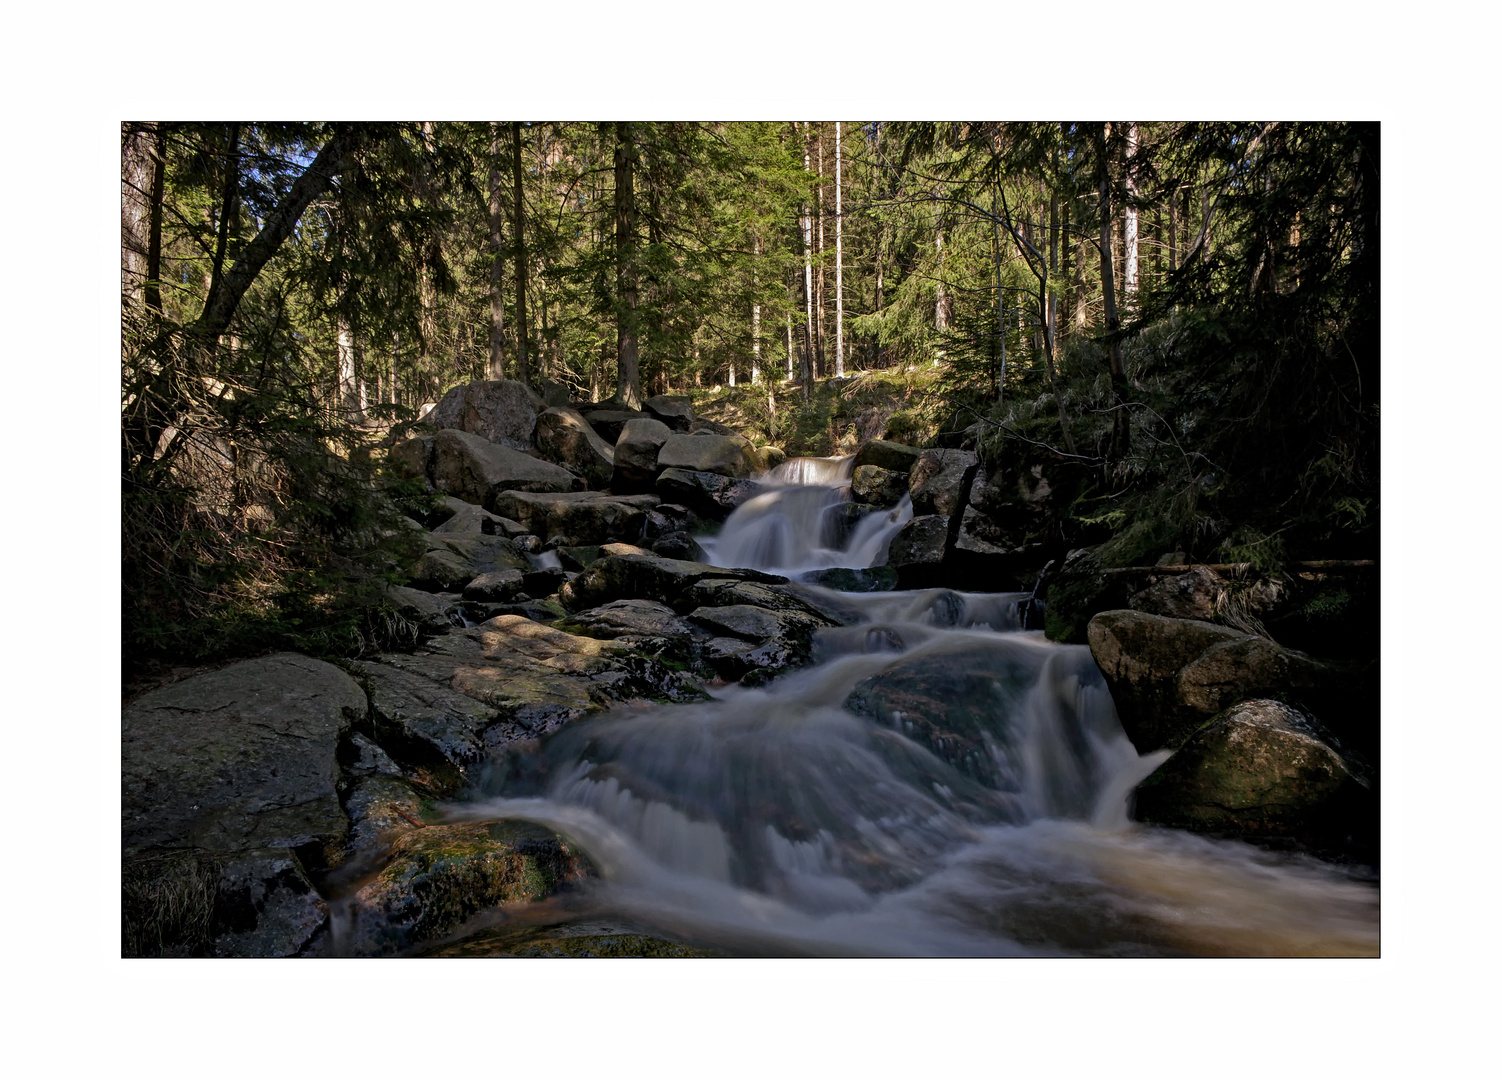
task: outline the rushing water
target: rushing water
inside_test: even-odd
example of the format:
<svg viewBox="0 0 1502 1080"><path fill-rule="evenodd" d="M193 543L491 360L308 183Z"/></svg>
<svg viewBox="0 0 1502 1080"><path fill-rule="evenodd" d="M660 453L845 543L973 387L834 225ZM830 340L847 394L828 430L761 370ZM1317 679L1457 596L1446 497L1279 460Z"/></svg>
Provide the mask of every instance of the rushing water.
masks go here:
<svg viewBox="0 0 1502 1080"><path fill-rule="evenodd" d="M863 613L858 625L820 632L815 665L759 689L723 687L706 703L621 710L569 726L548 741L530 782L498 781L452 812L466 818L519 817L547 824L583 846L603 877L587 897L586 912L716 950L748 955L1375 955L1378 890L1362 874L1307 858L1132 823L1130 792L1167 754L1138 755L1125 736L1088 648L1056 645L1018 628L1016 605L1026 594L972 594L938 590L840 596ZM849 459L794 459L768 477L775 488L740 507L706 548L717 563L786 572L877 563L911 508L870 515L845 532L830 524L845 498Z"/></svg>

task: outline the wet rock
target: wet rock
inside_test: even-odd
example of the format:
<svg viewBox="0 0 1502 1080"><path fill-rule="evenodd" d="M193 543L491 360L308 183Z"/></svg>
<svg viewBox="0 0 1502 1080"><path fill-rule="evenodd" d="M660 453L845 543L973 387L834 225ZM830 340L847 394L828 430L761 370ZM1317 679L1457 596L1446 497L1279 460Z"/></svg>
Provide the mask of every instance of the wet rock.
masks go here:
<svg viewBox="0 0 1502 1080"><path fill-rule="evenodd" d="M546 408L543 399L522 383L510 380L478 380L452 388L423 419L423 423L437 430L450 428L469 433L489 442L518 451L530 451L533 447L533 437L537 415Z"/></svg>
<svg viewBox="0 0 1502 1080"><path fill-rule="evenodd" d="M523 591L533 598L543 598L553 595L567 578L561 567L549 567L551 568L535 569L525 574L523 578Z"/></svg>
<svg viewBox="0 0 1502 1080"><path fill-rule="evenodd" d="M695 435L676 433L666 439L657 455L657 464L660 469L674 469L715 474L736 479L748 478L759 470L754 446L750 441L739 435L724 436L709 434Z"/></svg>
<svg viewBox="0 0 1502 1080"><path fill-rule="evenodd" d="M898 577L896 570L888 565L868 568L830 568L801 575L804 583L845 592L865 593L889 591L896 588Z"/></svg>
<svg viewBox="0 0 1502 1080"><path fill-rule="evenodd" d="M950 519L957 517L968 502L972 482L979 466L979 460L973 452L960 450L926 450L921 452L908 478L915 515L938 515Z"/></svg>
<svg viewBox="0 0 1502 1080"><path fill-rule="evenodd" d="M569 611L580 611L622 599L652 599L677 608L693 586L706 579L719 579L728 583L747 582L782 584L788 579L751 570L720 568L701 563L668 559L646 553L612 555L599 559L560 590L560 600Z"/></svg>
<svg viewBox="0 0 1502 1080"><path fill-rule="evenodd" d="M648 599L621 599L577 613L558 623L560 629L600 639L615 640L645 654L671 659L681 663L691 663L697 661L700 643L711 636L666 605Z"/></svg>
<svg viewBox="0 0 1502 1080"><path fill-rule="evenodd" d="M426 827L405 833L393 844L390 863L355 895L350 905L347 950L357 955L389 955L454 932L473 916L490 909L536 903L594 874L587 860L569 841L539 826L523 822L502 821Z"/></svg>
<svg viewBox="0 0 1502 1080"><path fill-rule="evenodd" d="M920 453L918 448L899 443L874 438L861 446L854 458L854 467L858 469L863 466L869 465L907 475L917 463Z"/></svg>
<svg viewBox="0 0 1502 1080"><path fill-rule="evenodd" d="M612 445L600 437L580 413L568 407L553 407L537 415L534 441L538 451L545 459L566 468L584 478L589 487L599 489L609 485L614 467L614 451Z"/></svg>
<svg viewBox="0 0 1502 1080"><path fill-rule="evenodd" d="M488 751L513 741L543 735L576 718L634 698L696 697L699 691L659 663L613 643L571 634L517 614L503 614L473 628L458 630L412 654L388 653L354 664L369 689L377 740L411 774L421 773L421 782L434 793L451 794Z"/></svg>
<svg viewBox="0 0 1502 1080"><path fill-rule="evenodd" d="M943 515L929 514L912 518L890 541L888 553L888 564L898 575L899 588L921 588L940 583L945 577L944 562L949 546L949 519Z"/></svg>
<svg viewBox="0 0 1502 1080"><path fill-rule="evenodd" d="M873 465L857 466L852 476L851 496L855 502L884 507L894 506L908 490L908 477L906 473L886 469Z"/></svg>
<svg viewBox="0 0 1502 1080"><path fill-rule="evenodd" d="M479 436L447 428L435 436L433 483L441 491L506 516L515 516L494 509L496 497L504 492L568 492L583 488L583 482L565 469L507 447L487 442Z"/></svg>
<svg viewBox="0 0 1502 1080"><path fill-rule="evenodd" d="M1375 834L1376 800L1366 765L1346 752L1312 716L1274 700L1246 700L1227 709L1198 730L1136 790L1135 817L1141 821L1187 829L1252 838L1291 837L1310 842L1370 841Z"/></svg>
<svg viewBox="0 0 1502 1080"><path fill-rule="evenodd" d="M327 942L328 906L314 889L296 856L287 848L271 848L238 854L225 860L221 868L214 913L215 933L210 955L222 958L261 957L284 957L319 954Z"/></svg>
<svg viewBox="0 0 1502 1080"><path fill-rule="evenodd" d="M421 826L424 812L423 798L399 773L395 775L379 774L362 776L350 782L344 805L351 824L347 847L346 865L352 870L368 872L385 857L393 840L400 835Z"/></svg>
<svg viewBox="0 0 1502 1080"><path fill-rule="evenodd" d="M647 399L643 403L643 409L648 413L674 430L680 432L689 432L694 419L694 415L689 398L683 395L658 395Z"/></svg>
<svg viewBox="0 0 1502 1080"><path fill-rule="evenodd" d="M666 533L653 542L651 550L654 554L673 559L702 562L706 555L692 535L684 531Z"/></svg>
<svg viewBox="0 0 1502 1080"><path fill-rule="evenodd" d="M646 514L660 502L654 495L631 495L619 496L598 492L536 494L523 492L507 492L497 496L495 506L497 512L516 519L538 536L565 537L572 541L570 545L599 544L615 539L635 538L640 535Z"/></svg>
<svg viewBox="0 0 1502 1080"><path fill-rule="evenodd" d="M658 454L672 433L671 429L660 421L648 418L629 420L621 430L614 447L613 468L610 484L612 491L619 493L652 492L659 472Z"/></svg>
<svg viewBox="0 0 1502 1080"><path fill-rule="evenodd" d="M296 654L284 653L230 665L152 690L124 709L122 717L122 845L127 854L147 849L191 847L220 853L273 848L297 849L316 865L334 862L348 825L337 795L339 742L367 712L366 696L354 680L332 665Z"/></svg>
<svg viewBox="0 0 1502 1080"><path fill-rule="evenodd" d="M585 569L602 555L599 545L566 545L556 549L558 554L561 566L568 571L578 572Z"/></svg>
<svg viewBox="0 0 1502 1080"><path fill-rule="evenodd" d="M1091 652L1106 678L1126 732L1140 752L1177 747L1213 716L1238 701L1259 698L1275 698L1304 706L1361 753L1371 753L1376 746L1375 672L1322 661L1251 634L1202 621L1173 619L1127 610L1103 612L1090 621L1089 634Z"/></svg>
<svg viewBox="0 0 1502 1080"><path fill-rule="evenodd" d="M663 501L683 505L711 520L724 520L734 509L764 491L763 486L755 481L744 479L735 479L715 473L667 467L657 478L656 491Z"/></svg>
<svg viewBox="0 0 1502 1080"><path fill-rule="evenodd" d="M789 457L782 448L775 446L767 446L759 449L764 465L765 470L769 471L784 463Z"/></svg>
<svg viewBox="0 0 1502 1080"><path fill-rule="evenodd" d="M515 542L504 537L469 534L429 534L428 549L420 559L412 574L413 586L435 592L460 592L472 581L481 575L508 569L529 570L532 566Z"/></svg>
<svg viewBox="0 0 1502 1080"><path fill-rule="evenodd" d="M1069 644L1087 644L1089 623L1094 616L1104 611L1126 608L1128 599L1134 590L1128 576L1107 573L1095 549L1081 548L1069 552L1057 570L1051 573L1047 585L1045 624L1046 636L1052 641Z"/></svg>
<svg viewBox="0 0 1502 1080"><path fill-rule="evenodd" d="M464 600L497 603L507 603L514 599L518 593L524 591L523 578L523 571L515 567L483 574L475 578L464 587L463 596Z"/></svg>
<svg viewBox="0 0 1502 1080"><path fill-rule="evenodd" d="M642 540L653 541L669 533L678 532L695 533L701 531L699 516L682 504L662 503L653 510L648 512L642 531Z"/></svg>

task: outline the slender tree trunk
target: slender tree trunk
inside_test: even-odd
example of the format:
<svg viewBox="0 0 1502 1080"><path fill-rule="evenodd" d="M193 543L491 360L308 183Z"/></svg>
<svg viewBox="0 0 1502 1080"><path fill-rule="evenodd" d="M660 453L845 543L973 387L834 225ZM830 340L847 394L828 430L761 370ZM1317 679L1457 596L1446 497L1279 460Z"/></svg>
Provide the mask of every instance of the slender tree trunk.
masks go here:
<svg viewBox="0 0 1502 1080"><path fill-rule="evenodd" d="M214 295L219 289L224 274L229 238L235 230L238 222L239 184L239 145L240 127L238 123L230 125L226 159L225 177L208 295Z"/></svg>
<svg viewBox="0 0 1502 1080"><path fill-rule="evenodd" d="M842 189L841 166L842 159L841 138L841 122L835 121L835 188L836 254L836 342L835 375L840 378L844 376L843 298Z"/></svg>
<svg viewBox="0 0 1502 1080"><path fill-rule="evenodd" d="M1178 217L1177 208L1180 194L1175 190L1170 196L1168 201L1169 213L1168 248L1168 256L1169 272L1172 273L1177 270L1178 260Z"/></svg>
<svg viewBox="0 0 1502 1080"><path fill-rule="evenodd" d="M812 250L812 221L806 202L802 208L800 237L803 249L805 272L803 304L804 310L804 324L802 330L802 345L801 372L805 401L810 400L811 392L813 355L812 354L813 288L811 260ZM810 161L807 126L805 121L804 144L805 174L810 172Z"/></svg>
<svg viewBox="0 0 1502 1080"><path fill-rule="evenodd" d="M492 121L491 130L489 183L489 213L491 258L489 284L490 313L487 378L497 380L506 378L506 364L504 350L504 288L503 281L505 249L504 229L505 223L502 164L504 149L501 123Z"/></svg>
<svg viewBox="0 0 1502 1080"><path fill-rule="evenodd" d="M143 297L148 307L160 315L162 311L160 283L161 279L162 232L165 185L166 140L161 125L153 125L152 155L153 161L146 269L146 279L143 290Z"/></svg>
<svg viewBox="0 0 1502 1080"><path fill-rule="evenodd" d="M884 264L885 256L885 228L879 225L876 261L876 273L874 303L875 314L880 315L883 309ZM878 364L879 335L873 335L869 343L869 367L874 369Z"/></svg>
<svg viewBox="0 0 1502 1080"><path fill-rule="evenodd" d="M1135 121L1127 125L1125 168L1124 172L1126 197L1124 211L1124 259L1125 263L1124 286L1125 305L1129 311L1134 311L1139 284L1139 260L1138 256L1139 226L1137 202L1138 198L1138 187L1135 174L1138 148L1138 129Z"/></svg>
<svg viewBox="0 0 1502 1080"><path fill-rule="evenodd" d="M617 401L626 408L640 409L642 400L638 366L637 296L637 275L635 245L636 214L634 195L634 166L636 153L631 122L617 122L614 158L615 182L614 201L618 306L617 319Z"/></svg>
<svg viewBox="0 0 1502 1080"><path fill-rule="evenodd" d="M143 302L145 284L149 280L148 261L149 237L153 195L153 143L156 138L156 125L122 123L122 179L121 286L122 296L134 302Z"/></svg>
<svg viewBox="0 0 1502 1080"><path fill-rule="evenodd" d="M521 157L521 123L513 120L511 127L513 178L513 243L516 284L516 378L523 383L530 385L528 334L529 322L527 312L527 256L524 231L525 211L523 196L523 175Z"/></svg>
<svg viewBox="0 0 1502 1080"><path fill-rule="evenodd" d="M357 377L354 334L351 324L346 314L341 311L337 317L337 333L336 344L338 371L338 399L343 417L348 423L357 424L363 422L362 394Z"/></svg>
<svg viewBox="0 0 1502 1080"><path fill-rule="evenodd" d="M942 336L948 329L948 300L944 284L944 234L941 204L936 203L935 220L935 246L937 262L934 319L934 329L941 343L936 348L933 364L937 367L944 354L942 343Z"/></svg>
<svg viewBox="0 0 1502 1080"><path fill-rule="evenodd" d="M825 284L825 242L823 202L824 160L823 129L821 121L816 133L817 151L817 175L816 200L818 227L817 234L817 251L820 263L816 279L817 313L816 353L817 359L816 370L818 377L828 377L828 366L826 357Z"/></svg>
<svg viewBox="0 0 1502 1080"><path fill-rule="evenodd" d="M1101 260L1101 271L1107 341L1108 364L1115 402L1112 455L1118 460L1128 451L1130 433L1125 405L1127 385L1116 335L1120 328L1120 320L1116 305L1113 258L1111 239L1113 220L1110 171L1105 153L1106 136L1103 128L1098 137L1099 200Z"/></svg>
<svg viewBox="0 0 1502 1080"><path fill-rule="evenodd" d="M793 361L793 349L791 323L791 314L795 304L795 289L792 283L792 276L790 273L788 287L788 305L785 313L786 317L786 380L790 381L793 377L794 372Z"/></svg>
<svg viewBox="0 0 1502 1080"><path fill-rule="evenodd" d="M759 236L753 236L752 297L752 345L751 378L753 384L760 376L761 350L760 334L761 312L758 289L758 271L761 255L761 244Z"/></svg>

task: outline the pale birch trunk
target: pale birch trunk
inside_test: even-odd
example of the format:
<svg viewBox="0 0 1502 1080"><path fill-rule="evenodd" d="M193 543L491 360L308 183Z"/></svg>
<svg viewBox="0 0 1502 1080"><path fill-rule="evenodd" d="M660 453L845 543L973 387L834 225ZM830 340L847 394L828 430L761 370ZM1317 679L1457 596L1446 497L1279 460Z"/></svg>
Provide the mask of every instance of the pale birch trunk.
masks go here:
<svg viewBox="0 0 1502 1080"><path fill-rule="evenodd" d="M761 358L760 337L761 307L757 291L758 281L757 268L761 255L761 244L758 235L753 240L752 296L752 345L751 378L753 384L760 376L760 364Z"/></svg>
<svg viewBox="0 0 1502 1080"><path fill-rule="evenodd" d="M802 208L801 221L801 236L805 265L804 296L804 319L801 367L805 400L811 395L812 365L813 285L811 259L812 251L812 220L806 203ZM804 122L805 131L804 146L805 172L811 172L807 128L807 122Z"/></svg>
<svg viewBox="0 0 1502 1080"><path fill-rule="evenodd" d="M516 288L516 378L525 384L530 384L527 305L527 259L524 228L523 176L521 158L521 123L513 121L511 125L513 177L513 227Z"/></svg>
<svg viewBox="0 0 1502 1080"><path fill-rule="evenodd" d="M614 195L617 287L621 309L617 318L617 402L628 408L637 409L642 406L638 364L638 339L636 323L637 293L637 273L635 261L635 238L636 216L634 197L634 136L630 122L618 122L616 126L616 142L614 156L615 188Z"/></svg>
<svg viewBox="0 0 1502 1080"><path fill-rule="evenodd" d="M1138 145L1138 130L1136 122L1127 125L1127 143L1125 177L1126 198L1124 210L1124 295L1125 305L1129 311L1134 308L1139 282L1139 265L1138 254L1139 226L1137 202L1138 190L1135 174Z"/></svg>
<svg viewBox="0 0 1502 1080"><path fill-rule="evenodd" d="M123 297L137 303L143 301L147 270L152 202L153 174L152 131L144 125L122 124L122 181L121 284Z"/></svg>
<svg viewBox="0 0 1502 1080"><path fill-rule="evenodd" d="M821 124L817 134L818 147L816 201L818 227L817 234L817 249L820 263L817 275L816 307L817 315L816 349L816 372L820 378L828 375L825 344L826 340L825 301L825 242L823 200L824 164L824 149Z"/></svg>

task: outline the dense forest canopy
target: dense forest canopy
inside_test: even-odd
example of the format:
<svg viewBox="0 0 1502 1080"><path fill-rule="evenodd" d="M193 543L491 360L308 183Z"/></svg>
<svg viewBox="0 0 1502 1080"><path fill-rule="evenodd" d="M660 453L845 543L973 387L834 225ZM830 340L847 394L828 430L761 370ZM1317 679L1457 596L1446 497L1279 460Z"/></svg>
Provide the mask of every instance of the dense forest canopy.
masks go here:
<svg viewBox="0 0 1502 1080"><path fill-rule="evenodd" d="M1288 559L1374 554L1378 526L1379 125L1331 122L630 122L346 123L139 122L122 125L122 429L127 649L150 651L246 634L327 633L327 647L355 647L380 634L379 606L345 603L402 565L395 508L412 493L379 485L377 444L460 381L507 377L593 401L728 388L767 406L762 442L777 439L775 388L844 386L877 371L938 381L950 432L971 426L985 457L1035 457L1071 468L1079 533L1122 564L1166 550L1273 567Z"/></svg>

